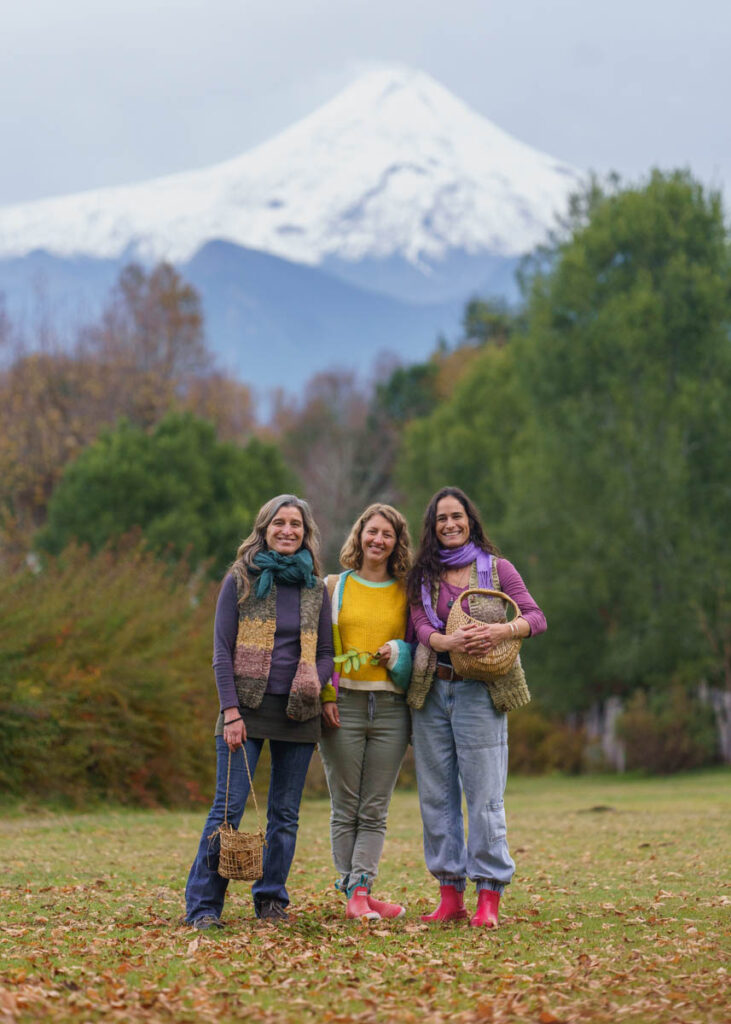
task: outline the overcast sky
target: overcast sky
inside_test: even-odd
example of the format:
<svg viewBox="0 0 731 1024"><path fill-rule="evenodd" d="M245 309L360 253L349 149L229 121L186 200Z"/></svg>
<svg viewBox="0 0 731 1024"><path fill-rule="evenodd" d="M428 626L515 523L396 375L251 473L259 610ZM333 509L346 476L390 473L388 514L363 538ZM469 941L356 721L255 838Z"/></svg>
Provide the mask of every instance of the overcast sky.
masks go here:
<svg viewBox="0 0 731 1024"><path fill-rule="evenodd" d="M202 167L236 155L308 113L371 65L396 62L429 72L472 107L521 140L583 169L610 170L635 179L653 166L686 166L731 197L731 0L204 0L2 0L0 36L0 205L102 186L140 181L166 173Z"/></svg>

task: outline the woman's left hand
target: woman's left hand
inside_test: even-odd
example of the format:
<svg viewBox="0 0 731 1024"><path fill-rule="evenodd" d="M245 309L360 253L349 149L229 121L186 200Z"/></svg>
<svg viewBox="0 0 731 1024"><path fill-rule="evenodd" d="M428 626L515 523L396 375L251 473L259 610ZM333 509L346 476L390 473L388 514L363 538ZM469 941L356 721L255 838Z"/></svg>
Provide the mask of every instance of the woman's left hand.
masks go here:
<svg viewBox="0 0 731 1024"><path fill-rule="evenodd" d="M464 628L467 637L465 645L468 653L477 656L484 653L513 635L508 624L504 623L469 623Z"/></svg>
<svg viewBox="0 0 731 1024"><path fill-rule="evenodd" d="M386 667L391 657L391 648L389 644L383 644L377 651L375 655L378 659L380 667Z"/></svg>

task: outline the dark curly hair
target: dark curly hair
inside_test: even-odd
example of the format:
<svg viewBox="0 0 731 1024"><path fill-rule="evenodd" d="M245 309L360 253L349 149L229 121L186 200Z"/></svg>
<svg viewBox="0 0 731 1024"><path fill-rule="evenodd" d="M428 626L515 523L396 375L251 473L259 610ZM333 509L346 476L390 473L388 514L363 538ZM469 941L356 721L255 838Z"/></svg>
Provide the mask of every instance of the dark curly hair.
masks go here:
<svg viewBox="0 0 731 1024"><path fill-rule="evenodd" d="M445 486L435 493L430 500L424 515L419 547L407 581L407 590L409 602L418 605L421 601L422 579L430 586L442 577L443 567L439 556L440 548L436 533L436 516L438 502L446 497L452 497L459 501L466 513L470 529L469 540L488 553L499 556L499 549L487 536L483 527L478 509L460 488L452 486Z"/></svg>

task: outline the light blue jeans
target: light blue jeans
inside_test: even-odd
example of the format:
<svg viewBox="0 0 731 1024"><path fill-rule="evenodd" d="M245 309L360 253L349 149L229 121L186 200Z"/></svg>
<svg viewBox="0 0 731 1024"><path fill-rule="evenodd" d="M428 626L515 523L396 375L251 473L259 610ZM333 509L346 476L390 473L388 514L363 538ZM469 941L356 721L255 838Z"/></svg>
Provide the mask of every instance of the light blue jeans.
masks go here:
<svg viewBox="0 0 731 1024"><path fill-rule="evenodd" d="M376 875L384 843L389 804L410 736L410 714L404 695L385 691L367 692L341 688L338 697L341 728L323 730L320 749L331 797L331 842L334 865L340 876L338 887L344 892L358 883L368 885Z"/></svg>
<svg viewBox="0 0 731 1024"><path fill-rule="evenodd" d="M500 892L511 881L515 866L508 849L503 796L507 778L507 715L496 711L486 686L476 680L448 681L435 678L422 709L412 711L414 753L423 828L426 866L441 884L450 884L463 891L467 877L476 883L478 890L485 888ZM466 799L468 818L468 839L466 843L462 810L463 791Z"/></svg>

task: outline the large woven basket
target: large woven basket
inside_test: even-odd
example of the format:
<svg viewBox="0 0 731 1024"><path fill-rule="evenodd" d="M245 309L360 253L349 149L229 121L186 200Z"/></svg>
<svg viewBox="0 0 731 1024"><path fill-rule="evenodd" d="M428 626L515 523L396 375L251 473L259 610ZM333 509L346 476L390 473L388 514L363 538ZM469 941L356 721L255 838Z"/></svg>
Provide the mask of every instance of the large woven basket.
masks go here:
<svg viewBox="0 0 731 1024"><path fill-rule="evenodd" d="M483 681L494 681L509 672L517 657L522 643L521 636L507 639L480 655L450 651L450 657L455 671L462 676ZM474 594L497 598L506 602L512 606L515 618L521 614L515 601L502 591L479 588L466 589L454 602L447 620L446 633L450 634L462 626L472 623L484 624L486 620L479 619L465 612L462 607L462 600Z"/></svg>
<svg viewBox="0 0 731 1024"><path fill-rule="evenodd" d="M231 749L229 752L224 821L212 835L219 835L220 847L218 874L224 878L231 880L254 881L260 879L263 874L263 850L266 843L259 816L259 812L245 748L242 749L257 819L257 831L253 833L240 832L227 820L228 800L231 764Z"/></svg>

